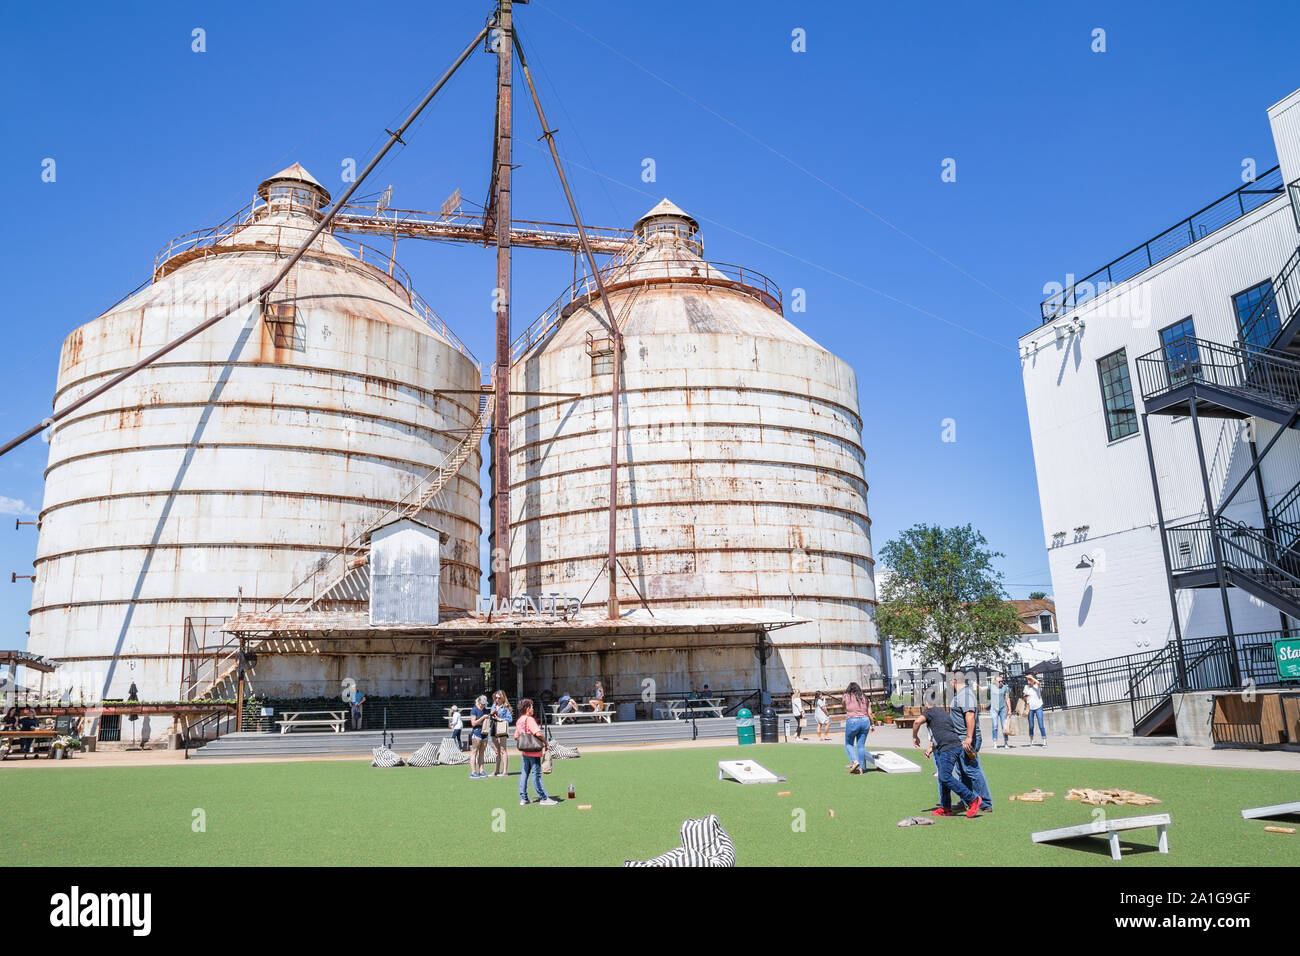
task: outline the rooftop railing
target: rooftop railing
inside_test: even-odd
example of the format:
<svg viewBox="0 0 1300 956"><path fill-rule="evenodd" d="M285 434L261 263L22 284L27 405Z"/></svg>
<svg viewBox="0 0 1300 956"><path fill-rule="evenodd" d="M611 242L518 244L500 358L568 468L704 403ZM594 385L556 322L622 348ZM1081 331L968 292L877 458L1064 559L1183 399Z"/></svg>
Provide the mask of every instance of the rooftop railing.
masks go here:
<svg viewBox="0 0 1300 956"><path fill-rule="evenodd" d="M309 252L327 256L334 251L326 247L327 237L342 246L353 258L353 263L341 259L345 267L381 281L409 304L413 312L451 345L481 368L480 363L465 344L417 291L409 273L394 257L349 236L339 236L327 230L314 240ZM271 207L256 199L217 226L193 231L173 239L161 249L155 259L154 282L173 269L186 262L235 250L240 244L236 238L239 233L267 215L290 210L291 203L279 199ZM275 242L258 241L257 250L284 257L295 251L312 227L277 224L266 228L275 229Z"/></svg>
<svg viewBox="0 0 1300 956"><path fill-rule="evenodd" d="M1258 176L1255 180L1224 196L1146 242L1121 256L1042 302L1040 308L1042 324L1047 324L1112 287L1133 277L1259 207L1285 191L1279 168L1275 166Z"/></svg>
<svg viewBox="0 0 1300 956"><path fill-rule="evenodd" d="M601 276L607 288L677 281L689 283L722 285L753 298L779 314L783 314L782 294L780 288L763 274L737 265L693 259L661 259L637 260L636 255L643 247L635 247L613 258L600 269ZM511 362L521 359L564 318L583 303L599 295L599 291L594 276L586 275L574 282L515 339L511 349Z"/></svg>

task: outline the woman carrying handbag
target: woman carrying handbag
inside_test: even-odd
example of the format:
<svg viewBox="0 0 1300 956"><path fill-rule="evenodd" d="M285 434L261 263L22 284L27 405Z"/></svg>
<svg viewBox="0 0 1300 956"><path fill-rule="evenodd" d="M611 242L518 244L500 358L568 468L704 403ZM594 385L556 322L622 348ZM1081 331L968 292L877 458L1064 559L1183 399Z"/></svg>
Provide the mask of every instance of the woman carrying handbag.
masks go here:
<svg viewBox="0 0 1300 956"><path fill-rule="evenodd" d="M520 778L519 793L521 807L529 805L528 788L530 777L540 805L545 806L554 806L559 803L546 793L543 785L541 767L543 754L546 749L546 744L539 725L533 714L533 703L531 699L525 698L520 701L520 713L515 726L515 740L521 754L523 767Z"/></svg>
<svg viewBox="0 0 1300 956"><path fill-rule="evenodd" d="M494 695L493 700L491 728L492 732L492 740L496 761L493 776L508 776L508 739L513 718L507 696L503 690L498 690Z"/></svg>

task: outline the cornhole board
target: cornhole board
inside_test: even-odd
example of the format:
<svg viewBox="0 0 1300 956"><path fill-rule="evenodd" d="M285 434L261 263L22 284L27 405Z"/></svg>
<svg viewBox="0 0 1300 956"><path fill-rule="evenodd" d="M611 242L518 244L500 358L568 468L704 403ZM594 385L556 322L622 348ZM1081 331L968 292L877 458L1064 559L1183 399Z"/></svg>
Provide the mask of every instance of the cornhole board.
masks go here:
<svg viewBox="0 0 1300 956"><path fill-rule="evenodd" d="M1300 815L1300 802L1290 803L1243 809L1240 813L1244 819L1252 819L1269 818L1288 815Z"/></svg>
<svg viewBox="0 0 1300 956"><path fill-rule="evenodd" d="M735 761L718 761L718 777L719 781L730 778L744 784L777 783L780 778L752 760L737 760Z"/></svg>
<svg viewBox="0 0 1300 956"><path fill-rule="evenodd" d="M875 768L886 773L919 773L922 769L918 764L892 751L884 751L880 752L871 752L871 756L874 760Z"/></svg>
<svg viewBox="0 0 1300 956"><path fill-rule="evenodd" d="M1167 812L1160 814L1097 820L1088 823L1032 833L1031 840L1035 843L1053 842L1095 835L1106 835L1109 841L1111 858L1117 861L1121 859L1119 832L1156 826L1158 835L1158 851L1163 854L1169 854L1168 827L1172 820Z"/></svg>

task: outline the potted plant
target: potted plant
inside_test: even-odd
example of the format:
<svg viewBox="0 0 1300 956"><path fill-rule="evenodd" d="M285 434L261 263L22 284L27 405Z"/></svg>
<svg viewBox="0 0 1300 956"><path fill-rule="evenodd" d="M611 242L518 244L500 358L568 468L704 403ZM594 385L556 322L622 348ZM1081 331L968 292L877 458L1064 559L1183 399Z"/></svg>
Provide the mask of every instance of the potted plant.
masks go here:
<svg viewBox="0 0 1300 956"><path fill-rule="evenodd" d="M77 738L69 736L59 736L51 743L50 754L53 759L63 759L71 757L74 752L82 748L81 741Z"/></svg>

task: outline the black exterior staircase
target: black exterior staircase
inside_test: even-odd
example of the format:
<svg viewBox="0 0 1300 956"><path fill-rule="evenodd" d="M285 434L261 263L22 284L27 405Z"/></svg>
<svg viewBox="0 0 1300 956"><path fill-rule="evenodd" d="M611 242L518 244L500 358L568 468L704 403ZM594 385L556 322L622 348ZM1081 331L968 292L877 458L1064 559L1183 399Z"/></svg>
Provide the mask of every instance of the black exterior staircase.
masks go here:
<svg viewBox="0 0 1300 956"><path fill-rule="evenodd" d="M1243 346L1257 346L1290 354L1295 358L1300 358L1300 248L1296 249L1272 284L1270 289L1256 306L1251 315L1241 322L1240 341Z"/></svg>
<svg viewBox="0 0 1300 956"><path fill-rule="evenodd" d="M1300 428L1300 359L1286 352L1243 345L1228 345L1191 337L1182 337L1137 359L1139 383L1146 411L1151 414L1189 416L1194 402L1200 416L1243 419L1257 417L1285 427Z"/></svg>

